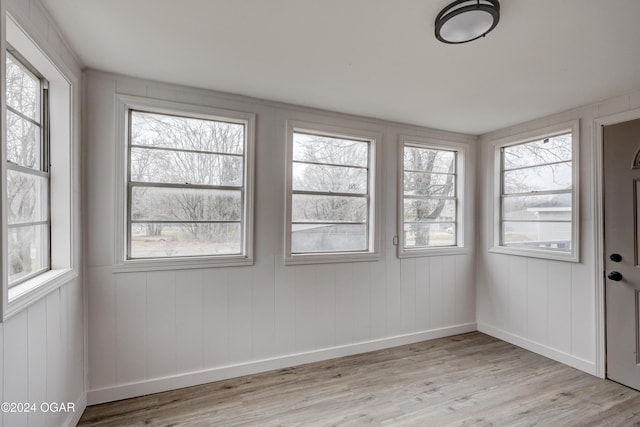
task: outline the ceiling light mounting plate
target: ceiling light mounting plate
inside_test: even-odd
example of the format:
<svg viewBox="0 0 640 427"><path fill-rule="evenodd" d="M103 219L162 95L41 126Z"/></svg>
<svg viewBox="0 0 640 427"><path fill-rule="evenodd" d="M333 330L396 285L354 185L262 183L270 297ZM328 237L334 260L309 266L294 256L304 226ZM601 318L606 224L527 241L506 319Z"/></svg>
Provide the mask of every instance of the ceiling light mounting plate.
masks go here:
<svg viewBox="0 0 640 427"><path fill-rule="evenodd" d="M450 44L460 44L469 42L477 39L483 37L495 28L499 21L500 15L500 5L498 0L455 0L443 9L437 16L435 20L435 37L442 42Z"/></svg>

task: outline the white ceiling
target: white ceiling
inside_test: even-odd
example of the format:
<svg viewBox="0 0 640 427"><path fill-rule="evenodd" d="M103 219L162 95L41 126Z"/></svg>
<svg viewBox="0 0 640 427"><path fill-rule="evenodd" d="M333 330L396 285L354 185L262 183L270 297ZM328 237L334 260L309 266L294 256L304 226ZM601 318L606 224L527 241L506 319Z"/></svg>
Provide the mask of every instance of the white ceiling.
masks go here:
<svg viewBox="0 0 640 427"><path fill-rule="evenodd" d="M91 68L186 85L473 134L479 134L640 88L640 0L501 0L501 20L497 28L485 38L465 45L444 45L433 37L435 15L451 0L42 0L85 65Z"/></svg>

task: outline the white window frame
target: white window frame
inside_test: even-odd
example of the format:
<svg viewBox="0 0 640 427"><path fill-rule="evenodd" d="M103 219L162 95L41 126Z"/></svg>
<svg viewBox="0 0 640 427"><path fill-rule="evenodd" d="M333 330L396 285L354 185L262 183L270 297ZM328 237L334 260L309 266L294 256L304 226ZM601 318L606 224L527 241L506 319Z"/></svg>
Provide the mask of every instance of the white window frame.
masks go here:
<svg viewBox="0 0 640 427"><path fill-rule="evenodd" d="M379 259L380 247L381 176L380 171L380 148L381 134L375 132L325 124L293 120L287 120L286 147L285 208L285 248L284 261L285 265L372 261ZM341 252L306 253L294 254L291 249L292 202L293 137L296 132L320 135L329 137L342 138L362 141L370 144L368 164L369 172L369 180L368 245L368 251L354 252L349 251Z"/></svg>
<svg viewBox="0 0 640 427"><path fill-rule="evenodd" d="M6 13L6 41L49 82L49 101L50 121L49 125L50 199L50 269L38 275L9 287L8 283L7 252L7 211L2 211L2 292L2 318L5 320L37 301L52 291L69 282L78 276L77 267L74 261L74 243L76 239L76 213L77 194L74 188L76 167L73 130L74 126L73 113L75 106L73 102L75 80L67 76L10 15ZM2 156L1 169L3 206L7 201L6 128L5 130L6 102L3 88L2 103ZM2 46L2 79L6 78L5 62L6 46Z"/></svg>
<svg viewBox="0 0 640 427"><path fill-rule="evenodd" d="M11 61L16 64L28 75L38 82L40 117L34 120L6 104L7 114L10 112L39 127L39 138L40 164L37 169L24 166L7 161L8 170L40 178L46 178L46 220L23 222L16 224L8 224L8 229L41 225L46 225L47 229L46 236L46 241L40 241L44 249L43 254L45 267L32 272L21 278L9 283L9 289L47 272L51 269L51 230L50 205L51 199L49 165L49 116L48 81L17 51L7 44L7 55L11 57Z"/></svg>
<svg viewBox="0 0 640 427"><path fill-rule="evenodd" d="M493 195L491 219L491 244L489 252L570 262L579 262L580 246L580 193L579 188L580 166L579 143L580 139L579 130L579 119L567 122L561 123L495 140L490 143L493 150L491 170L493 170ZM555 136L567 133L572 133L572 214L571 225L572 247L570 253L551 249L539 248L526 248L505 246L501 244L501 229L502 211L501 207L502 181L501 148L511 146Z"/></svg>
<svg viewBox="0 0 640 427"><path fill-rule="evenodd" d="M397 203L398 216L397 227L397 257L402 258L447 255L452 255L468 253L468 249L465 246L465 239L466 181L467 144L462 143L442 141L421 137L400 135L398 146L398 179L397 192L398 196ZM448 246L435 246L414 249L405 248L404 227L404 149L406 145L421 148L456 152L456 223L457 227L456 236L456 245Z"/></svg>
<svg viewBox="0 0 640 427"><path fill-rule="evenodd" d="M254 150L255 114L133 96L117 95L116 100L117 139L116 162L116 203L115 210L116 225L113 272L165 270L253 265L254 195ZM129 151L128 123L130 110L134 110L200 119L222 121L243 124L245 128L244 178L244 209L243 216L244 228L241 254L127 259L128 232L127 228L129 207L127 203L128 185Z"/></svg>

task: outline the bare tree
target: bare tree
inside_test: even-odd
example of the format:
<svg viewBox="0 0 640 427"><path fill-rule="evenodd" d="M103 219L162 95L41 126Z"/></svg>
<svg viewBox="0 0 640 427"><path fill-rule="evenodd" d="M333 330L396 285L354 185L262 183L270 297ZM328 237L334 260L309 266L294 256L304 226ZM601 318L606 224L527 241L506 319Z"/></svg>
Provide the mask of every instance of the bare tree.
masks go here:
<svg viewBox="0 0 640 427"><path fill-rule="evenodd" d="M242 188L244 174L243 166L244 130L243 125L207 120L200 120L155 114L137 113L134 117L131 158L132 164L131 177L132 181L189 185L210 185ZM237 227L214 223L199 223L195 221L237 221L241 219L241 206L240 191L202 190L177 190L154 191L149 188L139 187L137 212L143 212L146 219L184 221L181 227L193 240L225 242L238 237ZM161 236L163 230L162 223L147 223L147 235Z"/></svg>
<svg viewBox="0 0 640 427"><path fill-rule="evenodd" d="M294 147L294 156L298 161L307 163L294 163L293 185L294 189L327 193L353 194L354 197L327 196L317 197L308 197L300 196L296 198L294 217L312 218L319 222L325 221L334 222L338 219L347 222L355 222L364 223L367 218L366 199L354 196L367 194L369 176L366 167L368 163L368 143L313 135L300 135Z"/></svg>
<svg viewBox="0 0 640 427"><path fill-rule="evenodd" d="M41 148L40 135L41 130L39 126L27 120L14 112L15 110L39 123L39 82L26 73L14 60L7 56L6 79L6 100L8 108L6 117L7 129L7 142L6 147L7 161L12 164L31 169L40 170L40 152ZM38 200L37 184L39 180L32 175L10 170L7 174L7 215L9 224L42 219L35 217ZM34 270L32 255L32 243L34 239L34 232L33 227L15 227L10 230L8 237L10 277L28 273Z"/></svg>
<svg viewBox="0 0 640 427"><path fill-rule="evenodd" d="M407 149L404 153L405 157L404 161L405 165L411 165L412 170L425 172L427 173L404 173L404 189L410 189L413 194L421 197L410 202L412 210L415 214L416 221L434 221L439 219L446 203L446 199L437 198L453 195L455 164L455 158L452 152L444 152L450 154L444 158L442 151L427 149ZM415 246L422 247L429 245L430 237L429 229L420 224L410 224L410 231L415 235ZM429 173L433 171L447 172L447 175Z"/></svg>
<svg viewBox="0 0 640 427"><path fill-rule="evenodd" d="M572 137L570 133L527 143L506 147L503 150L504 167L508 176L505 190L511 193L525 193L535 190L542 186L561 188L571 188L571 181Z"/></svg>

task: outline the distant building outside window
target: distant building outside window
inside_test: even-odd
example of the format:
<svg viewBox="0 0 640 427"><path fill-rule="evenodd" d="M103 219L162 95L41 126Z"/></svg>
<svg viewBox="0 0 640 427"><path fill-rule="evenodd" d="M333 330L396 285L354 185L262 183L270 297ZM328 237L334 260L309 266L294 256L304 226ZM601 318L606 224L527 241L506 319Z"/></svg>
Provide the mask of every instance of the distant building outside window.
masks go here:
<svg viewBox="0 0 640 427"><path fill-rule="evenodd" d="M572 251L572 190L573 186L572 173L572 136L570 132L533 141L507 146L501 148L501 200L500 241L503 246L529 248L536 247L563 252Z"/></svg>

